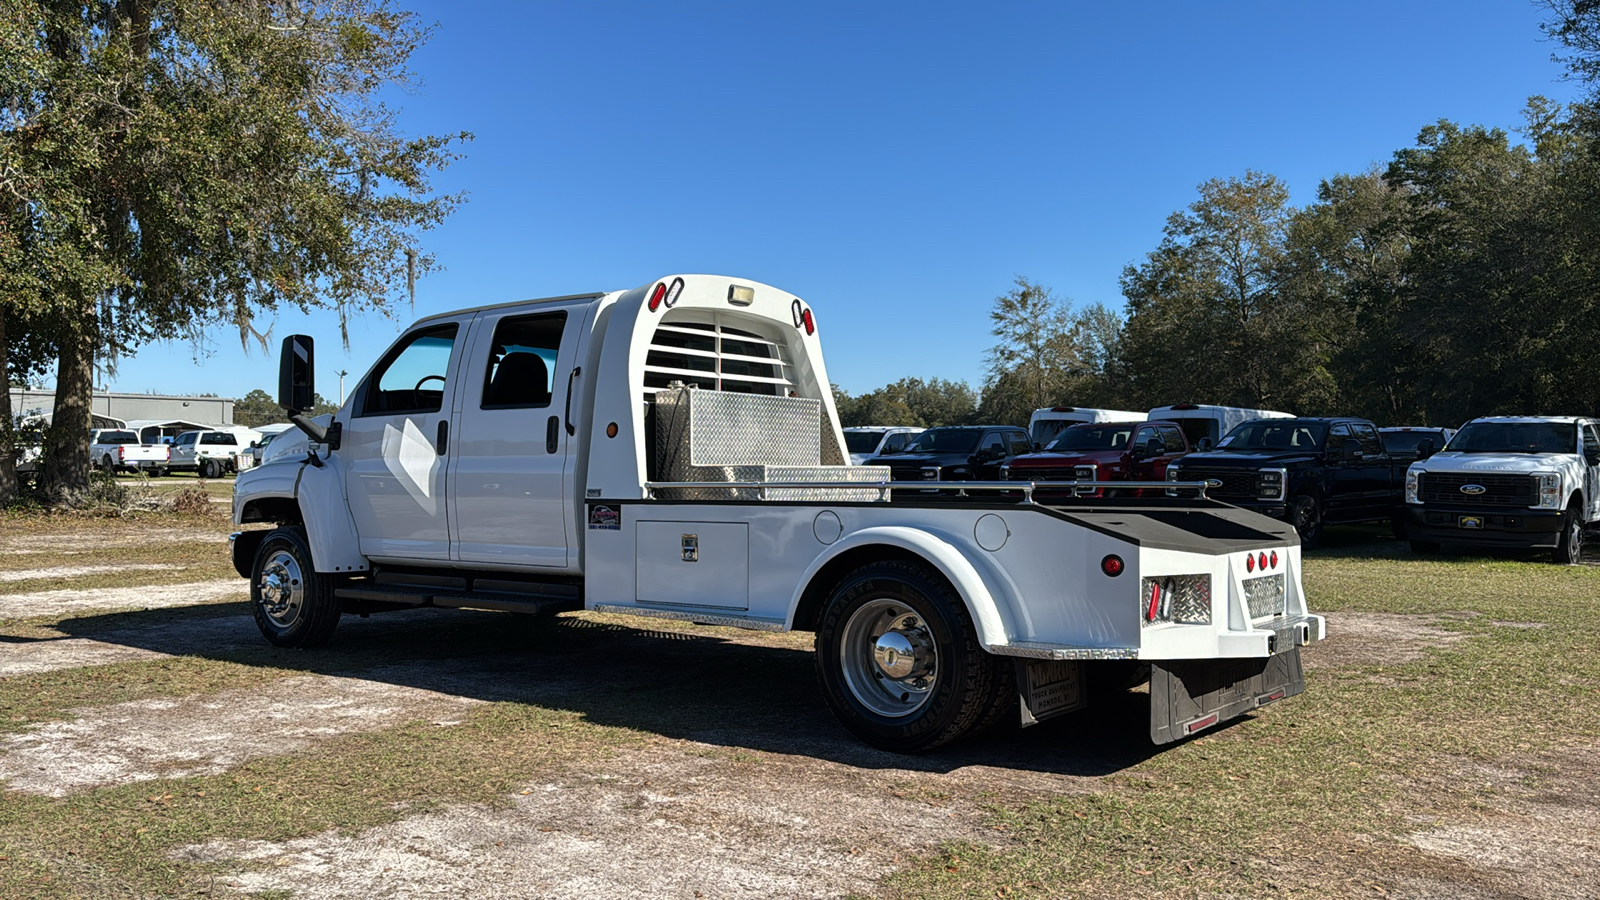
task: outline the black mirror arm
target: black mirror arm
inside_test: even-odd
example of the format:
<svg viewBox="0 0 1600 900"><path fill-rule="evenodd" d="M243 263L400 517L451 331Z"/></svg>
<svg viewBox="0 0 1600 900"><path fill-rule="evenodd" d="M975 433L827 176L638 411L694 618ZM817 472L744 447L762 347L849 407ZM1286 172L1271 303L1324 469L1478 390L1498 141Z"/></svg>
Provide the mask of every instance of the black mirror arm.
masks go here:
<svg viewBox="0 0 1600 900"><path fill-rule="evenodd" d="M305 417L300 411L290 411L288 417L291 423L308 436L313 442L325 444L331 452L339 449L342 436L342 424L337 422L327 427L322 426Z"/></svg>

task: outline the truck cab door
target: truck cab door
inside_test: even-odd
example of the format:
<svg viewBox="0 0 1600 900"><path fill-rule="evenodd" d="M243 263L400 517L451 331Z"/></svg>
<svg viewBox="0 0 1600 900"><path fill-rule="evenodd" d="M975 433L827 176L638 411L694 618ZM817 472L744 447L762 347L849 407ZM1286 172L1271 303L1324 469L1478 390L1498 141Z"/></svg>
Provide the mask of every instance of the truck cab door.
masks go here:
<svg viewBox="0 0 1600 900"><path fill-rule="evenodd" d="M1586 521L1593 523L1600 519L1600 465L1589 463L1590 459L1600 456L1600 433L1593 422L1582 424L1582 446L1584 457L1584 496L1587 507Z"/></svg>
<svg viewBox="0 0 1600 900"><path fill-rule="evenodd" d="M459 435L450 466L453 558L463 561L562 569L574 566L576 554L569 545L569 524L575 515L566 479L573 442L579 438L566 434L568 390L578 390L573 372L577 364L579 337L589 303L482 312L474 323L462 387L457 400Z"/></svg>
<svg viewBox="0 0 1600 900"><path fill-rule="evenodd" d="M450 537L447 500L446 462L453 442L450 432L450 406L457 384L468 316L452 320L432 321L404 335L355 389L348 423L343 428L340 451L334 457L344 461L347 499L363 556L401 560L448 560Z"/></svg>

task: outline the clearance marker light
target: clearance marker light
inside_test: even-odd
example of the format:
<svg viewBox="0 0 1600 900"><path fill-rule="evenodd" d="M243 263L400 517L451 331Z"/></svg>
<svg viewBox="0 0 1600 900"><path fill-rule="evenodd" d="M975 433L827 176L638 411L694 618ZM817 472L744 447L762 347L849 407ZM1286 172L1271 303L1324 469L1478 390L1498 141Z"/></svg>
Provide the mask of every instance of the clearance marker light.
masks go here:
<svg viewBox="0 0 1600 900"><path fill-rule="evenodd" d="M677 301L684 287L684 282L682 278L678 278L673 281L664 298L664 305L669 308L673 307Z"/></svg>
<svg viewBox="0 0 1600 900"><path fill-rule="evenodd" d="M795 299L791 305L791 310L793 323L796 328L802 328L804 323L802 314L803 310L802 302L799 299Z"/></svg>
<svg viewBox="0 0 1600 900"><path fill-rule="evenodd" d="M1162 593L1160 583L1152 580L1151 587L1151 596L1149 605L1147 611L1147 622L1154 622L1159 614Z"/></svg>
<svg viewBox="0 0 1600 900"><path fill-rule="evenodd" d="M729 286L728 303L739 306L750 306L754 299L754 289L749 286L735 284Z"/></svg>
<svg viewBox="0 0 1600 900"><path fill-rule="evenodd" d="M1277 552L1275 550L1271 552L1270 559L1271 567L1276 570L1279 560Z"/></svg>
<svg viewBox="0 0 1600 900"><path fill-rule="evenodd" d="M1246 566L1247 572L1253 572L1255 568L1255 560L1253 556L1247 554L1246 559Z"/></svg>
<svg viewBox="0 0 1600 900"><path fill-rule="evenodd" d="M658 283L653 290L648 302L648 307L651 312L656 312L660 308L666 291L666 287L665 283Z"/></svg>
<svg viewBox="0 0 1600 900"><path fill-rule="evenodd" d="M1109 577L1115 577L1120 575L1125 570L1124 562L1118 555L1112 554L1104 557L1101 564L1102 572Z"/></svg>
<svg viewBox="0 0 1600 900"><path fill-rule="evenodd" d="M1261 552L1259 555L1258 564L1259 568L1266 572L1268 564L1268 559L1265 552Z"/></svg>
<svg viewBox="0 0 1600 900"><path fill-rule="evenodd" d="M815 335L815 325L813 315L809 309L805 309L802 314L802 317L805 329L808 335Z"/></svg>

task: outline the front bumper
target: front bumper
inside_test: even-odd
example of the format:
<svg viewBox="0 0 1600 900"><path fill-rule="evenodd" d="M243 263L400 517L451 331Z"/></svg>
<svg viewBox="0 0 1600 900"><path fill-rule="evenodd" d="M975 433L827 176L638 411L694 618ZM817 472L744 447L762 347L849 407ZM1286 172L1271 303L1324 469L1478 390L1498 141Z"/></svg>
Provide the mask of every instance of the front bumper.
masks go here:
<svg viewBox="0 0 1600 900"><path fill-rule="evenodd" d="M1495 507L1486 508L1463 505L1407 504L1407 536L1413 540L1441 543L1463 543L1517 549L1543 549L1557 547L1566 515L1563 510Z"/></svg>

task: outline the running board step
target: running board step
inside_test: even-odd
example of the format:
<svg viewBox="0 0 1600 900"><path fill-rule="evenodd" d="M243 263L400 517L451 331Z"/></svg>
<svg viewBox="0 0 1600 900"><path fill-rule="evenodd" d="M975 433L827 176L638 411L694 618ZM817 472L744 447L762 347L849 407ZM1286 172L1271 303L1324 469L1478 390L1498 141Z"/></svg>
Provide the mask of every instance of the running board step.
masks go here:
<svg viewBox="0 0 1600 900"><path fill-rule="evenodd" d="M343 587L335 589L335 596L340 599L409 605L514 612L533 615L554 615L562 612L582 610L583 606L581 598L574 596L521 593L441 591L436 588L413 586L388 585L383 587Z"/></svg>

